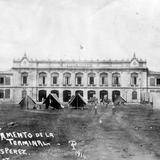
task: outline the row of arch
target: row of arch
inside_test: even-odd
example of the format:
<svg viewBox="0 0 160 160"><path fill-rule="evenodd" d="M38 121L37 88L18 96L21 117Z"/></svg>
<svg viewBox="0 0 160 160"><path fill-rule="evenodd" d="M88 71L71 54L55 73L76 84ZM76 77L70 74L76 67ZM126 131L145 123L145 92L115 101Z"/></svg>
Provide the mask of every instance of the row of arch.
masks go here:
<svg viewBox="0 0 160 160"><path fill-rule="evenodd" d="M71 96L71 91L69 90L64 90L63 93L63 100L64 102L68 102L72 95ZM38 97L39 95L39 100L40 102L44 99L46 98L47 94L46 90L39 90ZM88 96L87 95L88 100L93 97L96 93L96 91L94 90L89 90L88 92L87 90L87 94ZM120 91L116 90L115 90L113 91L112 92L112 101L114 101L118 95L119 97L120 95ZM105 95L106 96L108 97L108 91L104 90L101 90L100 93L100 99L103 99ZM135 100L137 99L137 93L138 92L134 91L132 93L132 99ZM58 98L59 96L59 91L57 90L52 90L51 93L53 93L57 95ZM83 91L81 90L76 90L75 93L76 94L78 93L83 96Z"/></svg>
<svg viewBox="0 0 160 160"><path fill-rule="evenodd" d="M46 77L47 75L47 73L45 72L40 72L39 75L39 77ZM52 78L53 76L57 76L58 78L59 74L58 72L52 72L51 74ZM104 75L105 77L109 75L108 74L107 72L101 72L100 75L101 76L103 77ZM62 74L65 76L71 76L72 73L70 72L66 72ZM84 73L82 72L78 72L74 74L77 76L83 76ZM96 76L96 73L94 72L90 72L89 71L88 76ZM113 75L111 76L118 76L119 78L120 74L119 72L115 72L111 74ZM131 77L138 77L138 73L134 72L132 74L131 72ZM28 72L22 72L21 75L24 76L28 76Z"/></svg>

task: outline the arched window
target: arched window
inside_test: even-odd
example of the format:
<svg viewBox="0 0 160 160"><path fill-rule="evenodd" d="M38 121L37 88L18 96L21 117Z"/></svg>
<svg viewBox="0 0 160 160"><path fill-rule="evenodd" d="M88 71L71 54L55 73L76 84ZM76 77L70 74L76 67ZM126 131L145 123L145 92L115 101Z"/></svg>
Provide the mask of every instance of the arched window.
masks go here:
<svg viewBox="0 0 160 160"><path fill-rule="evenodd" d="M120 86L120 73L113 73L112 76L112 82L113 86Z"/></svg>
<svg viewBox="0 0 160 160"><path fill-rule="evenodd" d="M95 73L89 73L88 76L88 85L94 85L95 83Z"/></svg>
<svg viewBox="0 0 160 160"><path fill-rule="evenodd" d="M76 85L82 85L82 83L83 73L79 73L81 72L77 73L76 74Z"/></svg>
<svg viewBox="0 0 160 160"><path fill-rule="evenodd" d="M22 85L26 85L27 84L28 74L27 72L23 72L22 74L21 72Z"/></svg>
<svg viewBox="0 0 160 160"><path fill-rule="evenodd" d="M39 75L39 85L46 85L46 80L47 74L44 72L40 72Z"/></svg>
<svg viewBox="0 0 160 160"><path fill-rule="evenodd" d="M131 73L131 85L137 85L138 74L136 73Z"/></svg>
<svg viewBox="0 0 160 160"><path fill-rule="evenodd" d="M100 85L108 85L108 74L106 73L101 73L100 76Z"/></svg>
<svg viewBox="0 0 160 160"><path fill-rule="evenodd" d="M69 90L64 90L63 93L63 100L64 102L68 102L70 100L71 96L71 91Z"/></svg>
<svg viewBox="0 0 160 160"><path fill-rule="evenodd" d="M70 81L71 77L71 73L67 72L63 74L63 85L67 86L65 85L71 85Z"/></svg>
<svg viewBox="0 0 160 160"><path fill-rule="evenodd" d="M39 102L43 102L46 98L47 92L46 90L39 90Z"/></svg>
<svg viewBox="0 0 160 160"><path fill-rule="evenodd" d="M58 81L59 73L55 72L51 74L52 80L52 84L54 85L58 84Z"/></svg>
<svg viewBox="0 0 160 160"><path fill-rule="evenodd" d="M4 90L0 89L0 99L4 98Z"/></svg>
<svg viewBox="0 0 160 160"><path fill-rule="evenodd" d="M132 93L132 98L133 100L137 100L137 93L138 92L134 91Z"/></svg>
<svg viewBox="0 0 160 160"><path fill-rule="evenodd" d="M5 89L5 98L8 99L10 98L10 89Z"/></svg>

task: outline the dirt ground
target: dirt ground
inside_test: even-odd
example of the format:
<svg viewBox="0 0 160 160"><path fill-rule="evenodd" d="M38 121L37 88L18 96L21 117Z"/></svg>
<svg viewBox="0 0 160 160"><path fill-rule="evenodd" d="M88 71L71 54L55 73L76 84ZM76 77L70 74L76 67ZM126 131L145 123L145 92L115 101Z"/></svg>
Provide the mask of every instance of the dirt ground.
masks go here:
<svg viewBox="0 0 160 160"><path fill-rule="evenodd" d="M8 157L14 160L77 160L79 159L96 160L156 160L160 159L160 111L156 110L152 110L149 106L139 105L128 105L116 107L115 113L112 112L111 106L106 107L104 106L98 106L98 112L95 116L95 111L91 105L88 110L77 110L65 109L61 111L28 111L20 110L18 106L8 105L10 106L2 105L0 111L0 122L1 132L10 132L14 131L18 132L23 131L35 133L38 132L52 132L56 135L54 139L42 139L52 144L48 147L21 147L28 150L27 151L31 154L26 156L16 155L0 155L3 158ZM11 147L7 142L1 141L0 148ZM74 151L69 141L74 139L77 143ZM9 125L12 121L14 125Z"/></svg>

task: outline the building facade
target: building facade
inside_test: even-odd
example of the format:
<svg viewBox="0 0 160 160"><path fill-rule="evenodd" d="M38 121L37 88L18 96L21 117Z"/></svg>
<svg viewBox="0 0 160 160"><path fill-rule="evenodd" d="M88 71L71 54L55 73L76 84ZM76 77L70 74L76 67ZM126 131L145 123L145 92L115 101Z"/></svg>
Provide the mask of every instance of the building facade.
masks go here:
<svg viewBox="0 0 160 160"><path fill-rule="evenodd" d="M68 102L72 95L79 93L86 99L90 100L89 99L94 96L100 101L104 96L108 96L108 99L114 101L117 95L121 95L127 102L132 103L139 103L143 101L150 101L153 92L156 93L160 92L160 73L154 72L149 71L147 66L146 61L139 59L134 55L130 60L99 60L95 61L83 60L76 61L66 60L53 61L47 60L33 60L24 55L21 59L13 61L13 66L10 71L6 72L0 72L0 102L5 102L18 103L21 99L27 95L31 96L35 101L43 101L49 93L56 93L59 98L61 102Z"/></svg>

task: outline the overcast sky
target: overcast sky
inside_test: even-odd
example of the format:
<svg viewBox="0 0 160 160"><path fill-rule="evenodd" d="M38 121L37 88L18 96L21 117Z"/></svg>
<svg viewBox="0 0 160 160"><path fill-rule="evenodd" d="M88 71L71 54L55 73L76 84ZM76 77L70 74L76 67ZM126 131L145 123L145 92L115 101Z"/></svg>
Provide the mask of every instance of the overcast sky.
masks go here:
<svg viewBox="0 0 160 160"><path fill-rule="evenodd" d="M25 51L29 57L35 59L95 59L119 59L117 60L132 58L134 51L138 58L146 59L148 63L148 67L152 70L160 71L160 0L0 0L0 69L5 70L12 67L12 59L21 58L24 54Z"/></svg>

